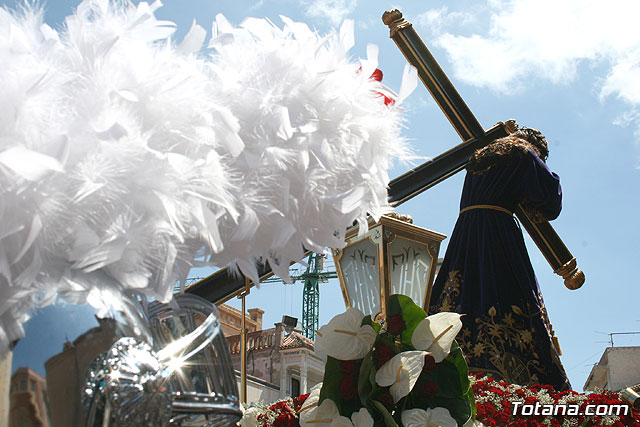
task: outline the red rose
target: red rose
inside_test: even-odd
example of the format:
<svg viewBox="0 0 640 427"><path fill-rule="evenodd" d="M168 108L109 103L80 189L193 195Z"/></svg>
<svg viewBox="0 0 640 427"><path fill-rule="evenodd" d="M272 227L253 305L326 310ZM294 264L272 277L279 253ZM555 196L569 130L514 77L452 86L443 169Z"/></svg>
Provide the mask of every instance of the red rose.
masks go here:
<svg viewBox="0 0 640 427"><path fill-rule="evenodd" d="M477 418L484 423L484 419L491 419L496 410L496 409L493 404L486 402L488 403L478 403L477 406Z"/></svg>
<svg viewBox="0 0 640 427"><path fill-rule="evenodd" d="M527 427L527 424L525 420L521 419L518 419L513 421L508 424L509 427Z"/></svg>
<svg viewBox="0 0 640 427"><path fill-rule="evenodd" d="M382 393L377 396L376 400L381 403L382 403L385 408L390 412L393 408L393 398L388 392L384 391Z"/></svg>
<svg viewBox="0 0 640 427"><path fill-rule="evenodd" d="M427 374L433 371L436 367L436 363L434 357L430 355L425 355L424 359L424 364L422 372L423 373Z"/></svg>
<svg viewBox="0 0 640 427"><path fill-rule="evenodd" d="M378 344L375 349L373 355L376 362L376 366L378 369L393 357L393 351L387 346L383 344Z"/></svg>
<svg viewBox="0 0 640 427"><path fill-rule="evenodd" d="M345 400L352 400L358 396L357 384L355 375L345 375L340 382L339 386L339 390Z"/></svg>
<svg viewBox="0 0 640 427"><path fill-rule="evenodd" d="M339 367L341 372L348 374L354 374L358 372L359 370L359 365L358 361L354 360L345 360L340 362Z"/></svg>
<svg viewBox="0 0 640 427"><path fill-rule="evenodd" d="M496 426L507 426L508 424L511 420L511 416L507 412L503 410L495 414L493 417L496 423Z"/></svg>
<svg viewBox="0 0 640 427"><path fill-rule="evenodd" d="M480 421L482 421L485 417L486 419L487 414L483 404L478 403L476 406L476 419Z"/></svg>
<svg viewBox="0 0 640 427"><path fill-rule="evenodd" d="M398 335L402 332L403 326L403 319L401 315L397 314L395 315L389 316L388 320L387 331L392 334L394 335Z"/></svg>
<svg viewBox="0 0 640 427"><path fill-rule="evenodd" d="M496 407L491 403L487 402L484 404L487 414L492 416L496 411Z"/></svg>
<svg viewBox="0 0 640 427"><path fill-rule="evenodd" d="M295 409L297 413L301 408L308 397L309 395L309 393L307 393L299 396L293 399L294 405L294 409Z"/></svg>
<svg viewBox="0 0 640 427"><path fill-rule="evenodd" d="M421 399L429 399L437 395L438 387L436 383L428 380L424 380L419 382L416 386L416 392Z"/></svg>
<svg viewBox="0 0 640 427"><path fill-rule="evenodd" d="M275 427L292 427L298 423L296 418L291 413L287 412L283 412L274 420L273 425Z"/></svg>

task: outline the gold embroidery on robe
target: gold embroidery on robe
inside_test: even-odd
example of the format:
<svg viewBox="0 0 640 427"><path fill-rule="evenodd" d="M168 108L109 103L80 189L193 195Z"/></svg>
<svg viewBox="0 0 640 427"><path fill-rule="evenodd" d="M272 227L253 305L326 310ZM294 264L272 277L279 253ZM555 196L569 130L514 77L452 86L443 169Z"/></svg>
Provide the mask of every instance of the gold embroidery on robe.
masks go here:
<svg viewBox="0 0 640 427"><path fill-rule="evenodd" d="M430 314L434 314L438 312L452 312L456 311L456 307L458 304L458 298L461 293L461 274L459 270L454 270L449 272L449 276L444 285L443 290L436 304L431 306L429 310Z"/></svg>
<svg viewBox="0 0 640 427"><path fill-rule="evenodd" d="M508 382L525 385L532 384L539 382L539 375L544 373L536 348L534 338L536 332L534 328L526 328L525 326L530 324L530 319L541 314L538 310L531 314L529 307L525 310L518 306L512 304L511 311L500 318L495 307L490 307L486 316L475 319L476 327L476 335L475 340L471 341L472 333L468 328L463 328L457 339L468 360L469 367L471 371L479 370L491 374L492 372ZM494 369L489 369L485 367L474 369L474 358L487 358ZM521 356L527 354L526 359Z"/></svg>

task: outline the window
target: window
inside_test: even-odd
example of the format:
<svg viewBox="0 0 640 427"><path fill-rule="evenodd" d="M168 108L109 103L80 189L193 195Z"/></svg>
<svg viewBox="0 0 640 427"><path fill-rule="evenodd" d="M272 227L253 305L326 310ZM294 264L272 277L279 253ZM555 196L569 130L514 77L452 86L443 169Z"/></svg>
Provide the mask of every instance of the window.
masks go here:
<svg viewBox="0 0 640 427"><path fill-rule="evenodd" d="M30 381L30 391L35 392L35 383L34 381Z"/></svg>
<svg viewBox="0 0 640 427"><path fill-rule="evenodd" d="M20 383L20 391L23 392L27 391L27 384L26 380L21 380Z"/></svg>
<svg viewBox="0 0 640 427"><path fill-rule="evenodd" d="M296 397L300 395L300 381L296 378L291 378L291 397Z"/></svg>

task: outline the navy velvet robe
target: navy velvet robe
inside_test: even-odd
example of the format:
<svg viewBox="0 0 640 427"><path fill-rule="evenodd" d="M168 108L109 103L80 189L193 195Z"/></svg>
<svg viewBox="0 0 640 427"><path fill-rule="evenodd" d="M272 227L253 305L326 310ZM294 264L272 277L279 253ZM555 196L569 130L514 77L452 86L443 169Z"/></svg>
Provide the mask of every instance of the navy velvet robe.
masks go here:
<svg viewBox="0 0 640 427"><path fill-rule="evenodd" d="M457 338L464 352L471 371L481 371L508 382L524 385L537 383L553 385L559 389L571 388L551 338L550 326L541 294L525 245L519 225L512 214L488 208L474 208L460 214L449 242L442 266L435 281L430 303L430 312L453 311L463 314L463 328ZM467 173L461 199L461 210L469 206L482 205L500 206L513 213L518 203L525 201L549 221L560 214L562 194L559 179L533 151L525 150L522 154L481 173Z"/></svg>

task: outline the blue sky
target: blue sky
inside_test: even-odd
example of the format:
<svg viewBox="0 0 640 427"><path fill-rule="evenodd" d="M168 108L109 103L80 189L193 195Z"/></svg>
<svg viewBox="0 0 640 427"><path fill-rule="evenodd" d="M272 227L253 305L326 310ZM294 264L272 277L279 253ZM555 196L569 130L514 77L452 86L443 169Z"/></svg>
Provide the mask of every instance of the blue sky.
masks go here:
<svg viewBox="0 0 640 427"><path fill-rule="evenodd" d="M640 4L633 0L604 2L573 0L500 0L443 2L335 0L305 1L272 0L262 1L166 0L157 17L173 21L178 25L177 40L185 34L194 19L208 29L216 14L222 13L236 26L246 17L268 18L280 26L279 14L301 21L323 33L339 27L343 19L354 19L356 42L351 55L365 58L367 43L379 45L379 66L385 73L384 83L398 90L405 60L388 35L388 29L379 19L386 9L397 6L412 23L485 129L513 117L522 125L540 129L550 142L549 166L560 175L564 193L564 211L553 224L587 276L587 283L578 291L568 291L527 236L527 245L554 327L564 352L563 362L575 390L581 390L593 363L598 361L608 342L607 333L640 330L639 297L635 267L638 261L639 217L638 187L640 182L640 37L635 20L640 14ZM407 123L406 134L419 156L434 156L460 143L458 136L421 84L405 102ZM398 211L412 215L416 224L449 235L457 217L463 174L459 174L401 206ZM283 313L301 318L302 292L301 285L265 284L248 298L248 307L260 306L265 312L265 327L279 320ZM321 324L345 309L338 286L334 281L321 287ZM44 2L46 22L58 26L80 1L73 0L52 0ZM616 345L640 345L639 336L614 336ZM396 177L407 169L398 165L389 175ZM14 8L16 0L0 0L0 4Z"/></svg>

